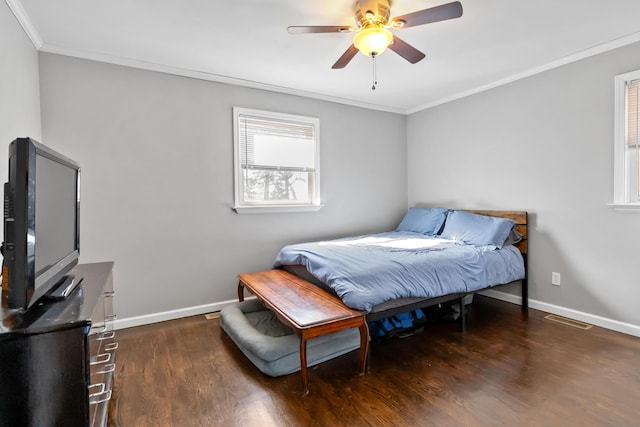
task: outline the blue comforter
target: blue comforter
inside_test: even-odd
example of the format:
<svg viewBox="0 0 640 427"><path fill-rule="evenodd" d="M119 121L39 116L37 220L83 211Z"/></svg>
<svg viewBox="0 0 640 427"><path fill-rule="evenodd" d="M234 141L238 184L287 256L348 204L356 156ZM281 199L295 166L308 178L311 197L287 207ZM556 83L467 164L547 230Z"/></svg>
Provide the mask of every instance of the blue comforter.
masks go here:
<svg viewBox="0 0 640 427"><path fill-rule="evenodd" d="M347 306L369 312L373 306L389 300L405 297L436 297L459 292L471 292L496 285L518 280L524 277L524 264L520 252L514 246L506 246L501 249L461 244L453 241L426 236L418 233L395 231L335 240L291 245L284 247L277 256L274 267L279 268L285 265L302 265L317 279L331 287Z"/></svg>

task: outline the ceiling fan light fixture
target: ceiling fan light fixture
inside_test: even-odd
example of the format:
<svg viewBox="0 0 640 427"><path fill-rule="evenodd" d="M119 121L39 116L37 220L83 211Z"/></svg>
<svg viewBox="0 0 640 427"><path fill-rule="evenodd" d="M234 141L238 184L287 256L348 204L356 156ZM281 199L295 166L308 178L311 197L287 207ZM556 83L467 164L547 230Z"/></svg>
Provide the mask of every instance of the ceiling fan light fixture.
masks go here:
<svg viewBox="0 0 640 427"><path fill-rule="evenodd" d="M367 26L354 35L353 44L361 53L367 56L379 56L393 41L393 34L381 25L375 25L371 26Z"/></svg>

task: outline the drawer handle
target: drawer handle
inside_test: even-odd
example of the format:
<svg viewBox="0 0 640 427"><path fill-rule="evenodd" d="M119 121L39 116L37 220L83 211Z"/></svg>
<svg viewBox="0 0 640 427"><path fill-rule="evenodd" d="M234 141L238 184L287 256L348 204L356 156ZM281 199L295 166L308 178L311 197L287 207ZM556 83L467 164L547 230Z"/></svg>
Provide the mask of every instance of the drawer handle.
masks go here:
<svg viewBox="0 0 640 427"><path fill-rule="evenodd" d="M104 393L105 389L105 384L103 383L99 383L97 384L93 384L88 387L89 391L90 390L97 387L99 390L99 391L91 393L90 391L89 396L89 397L93 397L101 394Z"/></svg>
<svg viewBox="0 0 640 427"><path fill-rule="evenodd" d="M116 318L117 320L117 315L115 314L110 314L112 315L105 316L105 322L114 321Z"/></svg>
<svg viewBox="0 0 640 427"><path fill-rule="evenodd" d="M114 351L119 347L119 343L117 342L112 342L105 346L105 350L106 352L110 352Z"/></svg>
<svg viewBox="0 0 640 427"><path fill-rule="evenodd" d="M113 339L115 336L115 331L111 330L111 331L106 332L105 331L101 337L95 338L98 340L104 340Z"/></svg>
<svg viewBox="0 0 640 427"><path fill-rule="evenodd" d="M106 291L108 292L104 292L104 297L110 298L115 296L115 291Z"/></svg>
<svg viewBox="0 0 640 427"><path fill-rule="evenodd" d="M112 359L111 358L112 353L104 353L97 355L94 360L90 362L90 365L94 365L103 364L108 362Z"/></svg>
<svg viewBox="0 0 640 427"><path fill-rule="evenodd" d="M91 329L92 333L99 333L103 332L107 330L107 325L105 324L99 324L91 326Z"/></svg>
<svg viewBox="0 0 640 427"><path fill-rule="evenodd" d="M109 373L114 372L116 367L115 363L111 363L106 365L105 366L102 370L96 372L96 374L105 374Z"/></svg>
<svg viewBox="0 0 640 427"><path fill-rule="evenodd" d="M96 405L110 400L111 398L112 391L111 390L107 390L97 395L93 396L93 401L91 397L90 396L89 403L91 405ZM99 397L103 395L105 396L103 397Z"/></svg>

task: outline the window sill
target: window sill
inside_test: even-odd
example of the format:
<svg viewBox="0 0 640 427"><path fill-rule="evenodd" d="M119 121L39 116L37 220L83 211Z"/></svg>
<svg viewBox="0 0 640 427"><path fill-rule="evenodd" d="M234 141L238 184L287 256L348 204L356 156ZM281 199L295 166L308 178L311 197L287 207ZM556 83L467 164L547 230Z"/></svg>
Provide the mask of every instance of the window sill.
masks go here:
<svg viewBox="0 0 640 427"><path fill-rule="evenodd" d="M608 205L615 211L631 213L640 213L640 203L612 203Z"/></svg>
<svg viewBox="0 0 640 427"><path fill-rule="evenodd" d="M319 211L325 205L283 205L279 206L233 206L232 209L239 214L252 214L275 213L287 213L310 212Z"/></svg>

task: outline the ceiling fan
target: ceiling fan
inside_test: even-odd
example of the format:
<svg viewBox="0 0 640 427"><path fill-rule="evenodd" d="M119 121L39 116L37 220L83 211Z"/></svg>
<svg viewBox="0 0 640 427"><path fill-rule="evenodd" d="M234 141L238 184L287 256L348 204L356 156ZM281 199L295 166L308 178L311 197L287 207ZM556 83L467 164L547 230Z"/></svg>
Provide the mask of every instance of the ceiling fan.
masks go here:
<svg viewBox="0 0 640 427"><path fill-rule="evenodd" d="M384 51L387 47L414 65L424 58L425 54L402 40L389 31L462 17L462 4L458 1L410 13L390 19L390 0L356 0L355 7L355 16L357 23L357 27L343 26L289 26L287 31L291 34L326 33L354 33L353 43L343 54L331 68L336 69L344 68L353 58L359 52L374 59Z"/></svg>

